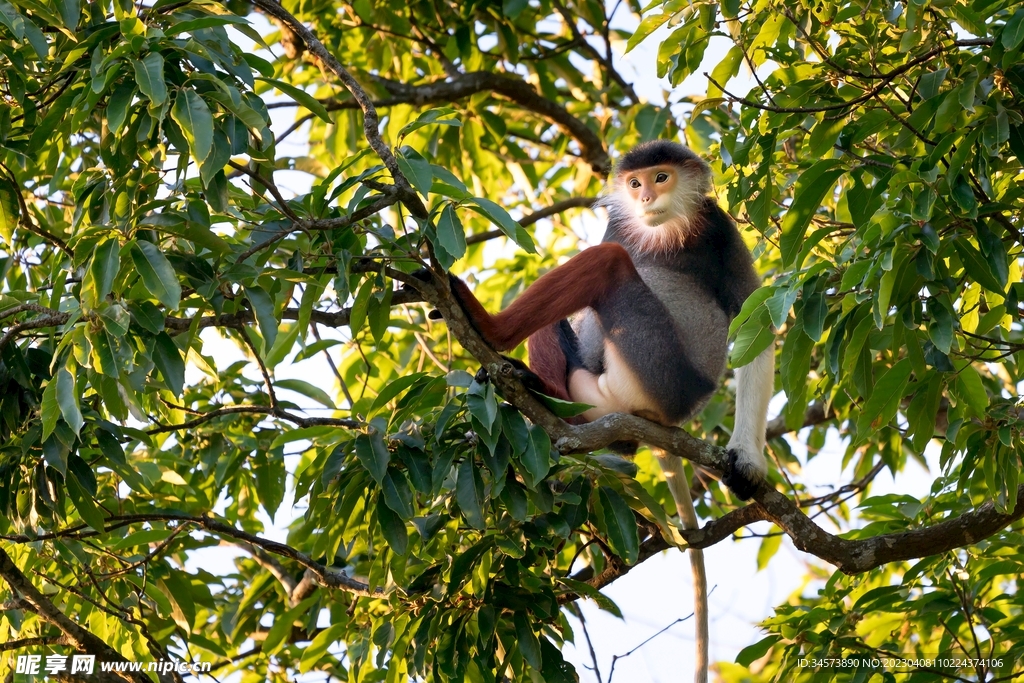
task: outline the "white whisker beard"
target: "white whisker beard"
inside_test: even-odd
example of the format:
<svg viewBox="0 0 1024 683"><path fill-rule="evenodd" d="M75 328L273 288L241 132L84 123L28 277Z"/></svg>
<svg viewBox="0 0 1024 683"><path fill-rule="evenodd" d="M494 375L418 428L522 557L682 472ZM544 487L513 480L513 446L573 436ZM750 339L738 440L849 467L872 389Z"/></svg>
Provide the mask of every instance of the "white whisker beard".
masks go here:
<svg viewBox="0 0 1024 683"><path fill-rule="evenodd" d="M659 207L667 218L664 222L650 224L636 209L635 205L620 188L613 188L613 194L599 202L609 211L609 223L618 223L622 228L622 237L627 247L647 253L663 253L673 251L684 246L688 238L702 228L701 209L710 184L699 176L682 173L673 190L667 206Z"/></svg>

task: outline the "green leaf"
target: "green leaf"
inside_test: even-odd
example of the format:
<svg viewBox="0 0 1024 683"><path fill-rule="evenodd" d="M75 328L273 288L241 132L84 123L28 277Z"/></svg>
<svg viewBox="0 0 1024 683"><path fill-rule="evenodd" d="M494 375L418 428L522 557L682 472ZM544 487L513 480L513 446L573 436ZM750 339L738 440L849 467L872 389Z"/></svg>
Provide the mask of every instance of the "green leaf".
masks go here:
<svg viewBox="0 0 1024 683"><path fill-rule="evenodd" d="M330 647L342 638L349 625L345 622L336 622L319 633L302 652L299 668L300 673L305 673L314 668L327 653L329 647Z"/></svg>
<svg viewBox="0 0 1024 683"><path fill-rule="evenodd" d="M134 301L129 303L129 308L132 319L140 326L144 329L156 335L164 329L165 316L158 307L149 301Z"/></svg>
<svg viewBox="0 0 1024 683"><path fill-rule="evenodd" d="M690 122L693 123L702 112L715 109L722 104L729 102L727 98L716 97L704 98L694 106L690 113Z"/></svg>
<svg viewBox="0 0 1024 683"><path fill-rule="evenodd" d="M408 547L408 530L402 518L385 503L384 496L380 496L375 507L382 534L393 552L399 555L405 555Z"/></svg>
<svg viewBox="0 0 1024 683"><path fill-rule="evenodd" d="M336 405L330 396L324 390L305 381L296 379L275 380L275 387L279 389L284 389L297 392L309 398L330 409L336 409Z"/></svg>
<svg viewBox="0 0 1024 683"><path fill-rule="evenodd" d="M951 388L956 395L967 404L973 414L980 418L984 418L989 404L989 398L979 373L970 363L959 370L955 380Z"/></svg>
<svg viewBox="0 0 1024 683"><path fill-rule="evenodd" d="M83 520L94 529L102 532L105 528L105 516L82 484L78 480L73 470L66 480L66 489L69 497Z"/></svg>
<svg viewBox="0 0 1024 683"><path fill-rule="evenodd" d="M430 191L433 177L430 164L421 156L408 148L404 148L404 153L400 153L395 157L402 173L412 185L421 195L426 196Z"/></svg>
<svg viewBox="0 0 1024 683"><path fill-rule="evenodd" d="M168 388L174 396L181 397L184 385L185 365L179 349L170 336L165 332L161 332L156 336L153 356L153 360L163 379Z"/></svg>
<svg viewBox="0 0 1024 683"><path fill-rule="evenodd" d="M128 111L136 91L134 84L126 83L122 83L116 87L113 93L110 97L106 109L106 114L109 131L116 135L126 120Z"/></svg>
<svg viewBox="0 0 1024 683"><path fill-rule="evenodd" d="M962 4L956 3L942 9L951 16L962 27L979 38L984 38L988 35L987 27L983 19L969 9L966 3Z"/></svg>
<svg viewBox="0 0 1024 683"><path fill-rule="evenodd" d="M869 429L871 424L879 417L884 425L893 417L904 394L912 371L912 365L909 358L904 358L887 370L876 382L869 399L863 404L857 424L860 442L870 436Z"/></svg>
<svg viewBox="0 0 1024 683"><path fill-rule="evenodd" d="M637 28L627 42L626 53L628 53L644 40L648 36L665 23L671 18L672 14L668 13L650 14L642 20Z"/></svg>
<svg viewBox="0 0 1024 683"><path fill-rule="evenodd" d="M57 399L57 379L55 375L50 381L44 390L41 405L42 431L41 441L45 442L55 429L57 421L60 416L60 406Z"/></svg>
<svg viewBox="0 0 1024 683"><path fill-rule="evenodd" d="M453 205L449 203L445 206L438 220L436 230L441 247L456 260L465 255L467 247L464 228L454 209Z"/></svg>
<svg viewBox="0 0 1024 683"><path fill-rule="evenodd" d="M390 458L390 454L379 431L374 430L369 434L359 434L355 440L355 455L364 468L368 471L378 485L382 485Z"/></svg>
<svg viewBox="0 0 1024 683"><path fill-rule="evenodd" d="M513 618L519 651L530 666L539 671L542 667L542 655L539 641L534 631L528 614L524 611L515 611Z"/></svg>
<svg viewBox="0 0 1024 683"><path fill-rule="evenodd" d="M456 118L441 118L444 117L454 117L458 115L458 111L449 107L440 107L427 110L423 112L413 121L403 126L398 133L399 142L410 133L422 127L429 125L443 125L457 127L461 127L462 123Z"/></svg>
<svg viewBox="0 0 1024 683"><path fill-rule="evenodd" d="M351 333L353 337L360 331L365 321L370 298L373 292L374 284L372 279L367 279L360 287L351 306L349 321Z"/></svg>
<svg viewBox="0 0 1024 683"><path fill-rule="evenodd" d="M498 414L497 402L495 398L493 385L489 383L482 385L474 381L471 385L466 396L467 405L471 413L489 433L493 431L493 426Z"/></svg>
<svg viewBox="0 0 1024 683"><path fill-rule="evenodd" d="M64 419L77 436L84 422L79 405L74 378L66 368L62 366L58 370L54 378L56 399Z"/></svg>
<svg viewBox="0 0 1024 683"><path fill-rule="evenodd" d="M116 552L125 550L141 546L146 546L164 541L173 532L169 529L157 528L131 533L112 544L109 549Z"/></svg>
<svg viewBox="0 0 1024 683"><path fill-rule="evenodd" d="M571 402L537 393L536 397L554 414L559 417L564 418L574 417L582 414L594 406L590 404Z"/></svg>
<svg viewBox="0 0 1024 683"><path fill-rule="evenodd" d="M715 83L725 87L730 79L736 75L743 60L743 50L738 46L733 46L713 70L707 88L707 94L709 98L718 98L722 96L723 92ZM691 113L691 120L695 115Z"/></svg>
<svg viewBox="0 0 1024 683"><path fill-rule="evenodd" d="M277 651L284 642L286 637L290 635L295 624L299 619L303 615L320 599L320 595L314 594L297 605L276 617L262 644L261 651L270 655Z"/></svg>
<svg viewBox="0 0 1024 683"><path fill-rule="evenodd" d="M937 415L942 395L942 381L938 375L932 375L924 386L918 385L918 389L913 398L906 412L909 429L913 434L912 445L917 452L922 453L934 435Z"/></svg>
<svg viewBox="0 0 1024 683"><path fill-rule="evenodd" d="M1024 39L1024 8L1019 8L1003 27L1001 37L1001 42L1004 48L1008 51L1016 49Z"/></svg>
<svg viewBox="0 0 1024 683"><path fill-rule="evenodd" d="M781 250L784 264L788 266L793 264L804 246L804 235L807 227L828 193L845 170L839 166L840 162L834 159L827 159L818 162L802 173L796 184L793 201L786 212L782 222Z"/></svg>
<svg viewBox="0 0 1024 683"><path fill-rule="evenodd" d="M165 34L169 36L178 35L182 33L197 31L201 29L227 25L246 26L250 23L242 17L231 15L213 15L180 21L165 29ZM170 16L174 17L173 12Z"/></svg>
<svg viewBox="0 0 1024 683"><path fill-rule="evenodd" d="M823 120L817 123L812 130L808 140L807 158L814 159L823 157L831 151L841 132L847 123L845 117L837 118L826 116Z"/></svg>
<svg viewBox="0 0 1024 683"><path fill-rule="evenodd" d="M75 30L80 19L80 0L59 0L58 6L64 26L71 31Z"/></svg>
<svg viewBox="0 0 1024 683"><path fill-rule="evenodd" d="M550 456L551 446L550 439L546 433L541 427L534 425L529 429L529 444L520 459L531 479L526 482L529 488L534 488L546 477L550 467Z"/></svg>
<svg viewBox="0 0 1024 683"><path fill-rule="evenodd" d="M478 529L486 529L486 522L482 505L483 491L482 482L472 457L467 456L458 467L456 489L456 499L463 514L472 527Z"/></svg>
<svg viewBox="0 0 1024 683"><path fill-rule="evenodd" d="M151 52L142 60L132 60L135 72L136 82L141 92L149 99L153 106L159 106L167 100L167 93L164 75L164 58L159 52Z"/></svg>
<svg viewBox="0 0 1024 683"><path fill-rule="evenodd" d="M624 620L624 617L619 607L609 598L598 589L589 584L566 577L557 580L563 584L573 592L580 596L592 599L601 609L610 613Z"/></svg>
<svg viewBox="0 0 1024 683"><path fill-rule="evenodd" d="M122 446L113 435L102 429L95 429L94 434L101 451L104 455L110 468L119 475L130 488L139 493L146 493L148 490L143 481L132 465L127 462Z"/></svg>
<svg viewBox="0 0 1024 683"><path fill-rule="evenodd" d="M758 572L767 567L770 560L777 552L781 546L783 533L779 532L777 528L773 526L774 535L767 536L762 539L757 555L757 560Z"/></svg>
<svg viewBox="0 0 1024 683"><path fill-rule="evenodd" d="M106 240L96 247L91 260L89 268L82 282L82 297L93 308L98 307L110 292L112 285L120 267L120 246L119 241L115 238Z"/></svg>
<svg viewBox="0 0 1024 683"><path fill-rule="evenodd" d="M168 309L175 310L179 305L181 294L181 288L176 276L172 267L157 245L147 241L137 240L131 244L131 253L132 259L147 290Z"/></svg>
<svg viewBox="0 0 1024 683"><path fill-rule="evenodd" d="M735 368L741 367L751 362L763 351L771 345L774 340L775 336L770 324L770 317L766 309L759 315L748 319L739 329L730 356L730 364Z"/></svg>
<svg viewBox="0 0 1024 683"><path fill-rule="evenodd" d="M503 207L485 198L475 197L466 200L466 203L474 205L478 208L479 212L500 228L504 234L513 240L529 253L536 253L536 249L532 239L529 235L508 213Z"/></svg>
<svg viewBox="0 0 1024 683"><path fill-rule="evenodd" d="M763 313L762 306L767 299L772 296L775 288L768 286L764 286L754 291L744 302L740 311L730 324L729 335L731 336L736 334L741 326L752 316L758 316Z"/></svg>
<svg viewBox="0 0 1024 683"><path fill-rule="evenodd" d="M389 508L399 515L402 520L411 520L414 514L412 489L405 474L400 470L389 468L382 483L382 489L385 502Z"/></svg>
<svg viewBox="0 0 1024 683"><path fill-rule="evenodd" d="M8 27L16 40L20 41L24 38L25 30L25 20L14 6L4 0L0 0L0 22Z"/></svg>
<svg viewBox="0 0 1024 683"><path fill-rule="evenodd" d="M209 156L213 143L213 134L214 126L212 114L208 106L201 96L192 90L184 89L178 92L170 114L174 120L181 128L188 141L193 157L199 162L204 161Z"/></svg>
<svg viewBox="0 0 1024 683"><path fill-rule="evenodd" d="M275 306L273 298L261 286L255 285L250 287L244 287L246 296L252 306L264 343L264 355L272 348L278 332L278 321L275 314Z"/></svg>
<svg viewBox="0 0 1024 683"><path fill-rule="evenodd" d="M20 214L16 192L7 182L0 179L0 235L9 247L13 246L13 233L18 224Z"/></svg>
<svg viewBox="0 0 1024 683"><path fill-rule="evenodd" d="M381 391L374 400L367 412L368 417L373 415L401 393L427 374L421 372L399 377L391 382L385 387Z"/></svg>
<svg viewBox="0 0 1024 683"><path fill-rule="evenodd" d="M255 79L272 85L283 93L327 123L333 123L328 111L318 100L303 90L293 85L287 83L283 81L271 78L258 77Z"/></svg>
<svg viewBox="0 0 1024 683"><path fill-rule="evenodd" d="M628 564L633 565L638 560L639 542L636 523L633 512L617 491L607 486L601 486L598 492L609 542L613 551Z"/></svg>
<svg viewBox="0 0 1024 683"><path fill-rule="evenodd" d="M741 666L748 667L755 661L761 659L769 650L772 646L781 640L780 635L770 635L753 644L742 649L738 654L735 661Z"/></svg>
<svg viewBox="0 0 1024 683"><path fill-rule="evenodd" d="M376 344L380 345L391 321L391 302L394 291L389 285L382 290L377 292L370 298L367 312L371 334Z"/></svg>
<svg viewBox="0 0 1024 683"><path fill-rule="evenodd" d="M990 291L1002 294L1006 289L1006 280L1000 281L988 262L978 249L977 249L964 238L958 238L954 243L954 247L969 277Z"/></svg>

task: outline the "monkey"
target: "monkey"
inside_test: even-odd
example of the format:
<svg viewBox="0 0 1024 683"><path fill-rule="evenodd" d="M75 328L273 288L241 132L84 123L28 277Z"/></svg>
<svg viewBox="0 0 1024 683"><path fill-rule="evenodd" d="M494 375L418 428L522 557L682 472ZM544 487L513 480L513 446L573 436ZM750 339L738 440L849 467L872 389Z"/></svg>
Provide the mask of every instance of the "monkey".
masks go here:
<svg viewBox="0 0 1024 683"><path fill-rule="evenodd" d="M539 278L502 312L491 316L460 278L450 276L451 290L475 329L498 352L510 351L526 339L530 365L519 367L530 388L550 396L592 406L581 415L586 422L616 412L637 415L669 427L683 424L700 412L714 393L726 368L729 326L748 296L761 285L750 254L734 222L709 194L712 188L710 165L691 150L673 141L659 140L639 144L621 157L613 172L609 193L601 202L609 215L603 242L586 249ZM764 453L768 403L773 393L774 351L772 344L753 361L735 370L736 392L735 426L728 445L729 469L722 480L741 501L751 497L768 472ZM707 680L707 592L702 550L689 549L694 578L697 639L696 682ZM655 448L684 529L699 528L681 458Z"/></svg>

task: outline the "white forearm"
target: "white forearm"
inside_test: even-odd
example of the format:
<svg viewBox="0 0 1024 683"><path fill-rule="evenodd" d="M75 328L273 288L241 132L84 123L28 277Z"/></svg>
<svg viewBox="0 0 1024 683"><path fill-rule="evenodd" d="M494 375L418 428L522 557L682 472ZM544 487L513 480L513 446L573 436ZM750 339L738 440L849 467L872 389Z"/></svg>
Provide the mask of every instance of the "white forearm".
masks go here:
<svg viewBox="0 0 1024 683"><path fill-rule="evenodd" d="M762 455L764 449L768 405L774 393L774 345L773 343L750 363L736 370L736 380L737 384L736 397L735 422L733 433L729 443L729 448L736 448L745 453Z"/></svg>

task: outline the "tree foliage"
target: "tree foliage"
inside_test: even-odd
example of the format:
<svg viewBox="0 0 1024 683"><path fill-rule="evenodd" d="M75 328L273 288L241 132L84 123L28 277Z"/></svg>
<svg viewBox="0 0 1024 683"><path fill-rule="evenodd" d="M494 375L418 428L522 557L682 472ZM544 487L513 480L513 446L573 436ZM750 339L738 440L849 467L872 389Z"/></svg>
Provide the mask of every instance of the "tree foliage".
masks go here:
<svg viewBox="0 0 1024 683"><path fill-rule="evenodd" d="M0 240L0 386L0 640L116 659L200 658L251 681L316 670L342 680L577 680L560 647L574 637L565 606L584 596L617 613L600 589L654 553L686 542L704 548L767 518L804 550L840 568L813 570L819 592L797 595L764 624L769 636L719 668L726 679L865 679L871 670L815 671L797 660L855 654L1002 658L1000 666L937 667L983 678L1020 669L1021 426L1021 311L1024 6L1005 0L873 3L655 2L649 7L591 2L276 2L0 0ZM574 407L529 396L466 323L440 274L449 270L467 275L484 304L496 310L579 245L569 220L594 203L617 152L657 137L679 137L712 162L720 202L737 219L769 284L753 295L734 325L733 366L744 364L780 336L777 387L788 400L768 434L777 469L748 506L712 481L697 506L707 526L683 533L648 452L627 462L602 448L623 437L640 438L719 472L732 420L731 388L724 388L686 433L621 416L574 428L561 421ZM710 67L707 97L646 104L615 66L618 52L658 41L657 74L676 84ZM799 477L802 461L782 434L796 434L813 458L831 428L846 438L850 481L830 495L813 497ZM931 443L942 450L929 497L868 497L872 480L884 468L897 473ZM241 550L230 572L216 574L185 560L221 543ZM316 363L334 374L319 383L290 378L290 369ZM739 97L728 84L743 69L754 70L758 87ZM644 11L637 32L622 31L613 16ZM702 66L710 44L732 44L721 63ZM290 520L286 539L270 540L265 522ZM237 363L211 351L220 337L238 349ZM308 138L308 156L288 156L287 140ZM761 543L765 563L779 546L774 535ZM448 326L427 319L432 306L446 315ZM492 381L473 379L482 363Z"/></svg>

